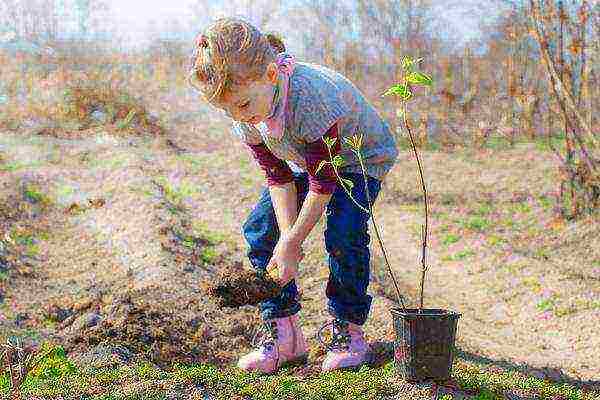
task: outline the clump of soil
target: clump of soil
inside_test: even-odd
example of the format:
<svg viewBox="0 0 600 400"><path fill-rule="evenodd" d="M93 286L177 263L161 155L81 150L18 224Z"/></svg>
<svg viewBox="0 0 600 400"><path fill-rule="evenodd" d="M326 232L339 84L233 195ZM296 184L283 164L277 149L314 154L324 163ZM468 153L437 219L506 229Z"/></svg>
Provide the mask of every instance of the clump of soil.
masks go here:
<svg viewBox="0 0 600 400"><path fill-rule="evenodd" d="M281 287L265 272L241 268L235 264L222 268L219 272L215 280L207 283L206 290L209 295L214 298L217 303L220 307L238 308L246 305L255 306L263 301L276 296L280 293Z"/></svg>

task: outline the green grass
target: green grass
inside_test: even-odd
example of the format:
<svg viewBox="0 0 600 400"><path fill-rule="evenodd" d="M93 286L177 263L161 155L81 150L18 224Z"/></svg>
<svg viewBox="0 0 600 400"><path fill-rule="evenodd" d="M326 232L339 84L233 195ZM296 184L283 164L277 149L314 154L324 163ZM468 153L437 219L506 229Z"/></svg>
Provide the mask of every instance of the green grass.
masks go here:
<svg viewBox="0 0 600 400"><path fill-rule="evenodd" d="M441 149L442 148L440 144L433 142L429 142L426 146L426 150L431 151L440 151ZM412 148L409 143L408 147Z"/></svg>
<svg viewBox="0 0 600 400"><path fill-rule="evenodd" d="M123 167L127 165L129 161L130 157L129 155L121 153L122 154L116 154L110 157L105 157L97 159L91 159L87 162L89 167L95 169L102 168L115 169Z"/></svg>
<svg viewBox="0 0 600 400"><path fill-rule="evenodd" d="M539 278L533 276L529 276L522 279L522 284L523 284L531 288L535 291L539 291L542 289L542 285L540 283Z"/></svg>
<svg viewBox="0 0 600 400"><path fill-rule="evenodd" d="M554 315L559 317L575 313L576 312L587 310L592 310L600 308L600 300L593 300L582 298L574 298L570 303L566 304L558 304L554 306L553 311Z"/></svg>
<svg viewBox="0 0 600 400"><path fill-rule="evenodd" d="M201 192L195 185L189 183L184 180L178 185L174 185L170 184L165 176L160 176L156 178L156 182L161 186L164 193L163 195L166 201L167 201L166 208L172 214L176 215L184 211L183 202L184 198L192 197ZM130 190L144 193L148 193L143 189L130 188Z"/></svg>
<svg viewBox="0 0 600 400"><path fill-rule="evenodd" d="M206 247L201 250L200 258L206 263L210 263L208 264L214 263L214 262L220 254L212 247Z"/></svg>
<svg viewBox="0 0 600 400"><path fill-rule="evenodd" d="M13 172L22 169L26 168L41 167L45 165L45 162L41 161L36 161L29 163L25 163L17 161L14 162L6 163L0 165L0 171Z"/></svg>
<svg viewBox="0 0 600 400"><path fill-rule="evenodd" d="M62 184L57 187L56 191L56 195L59 197L67 197L75 193L75 189L73 186Z"/></svg>
<svg viewBox="0 0 600 400"><path fill-rule="evenodd" d="M140 194L150 198L156 197L156 193L154 189L153 191L153 186L144 184L140 185L139 183L135 183L127 186L127 189L131 192Z"/></svg>
<svg viewBox="0 0 600 400"><path fill-rule="evenodd" d="M510 147L509 140L503 136L497 135L491 135L488 139L484 145L484 148L488 149L497 150L502 150L509 149Z"/></svg>
<svg viewBox="0 0 600 400"><path fill-rule="evenodd" d="M39 246L38 246L34 244L30 244L32 245L28 245L25 251L25 255L26 255L30 257L34 257L39 254Z"/></svg>
<svg viewBox="0 0 600 400"><path fill-rule="evenodd" d="M231 239L230 236L223 232L216 231L209 228L208 224L200 220L193 220L191 224L193 234L197 236L201 237L206 240L212 245L216 245L223 242L226 242Z"/></svg>
<svg viewBox="0 0 600 400"><path fill-rule="evenodd" d="M155 368L149 363L138 363L133 367L137 377L141 378L150 379L165 379L169 377L168 373L159 369Z"/></svg>
<svg viewBox="0 0 600 400"><path fill-rule="evenodd" d="M168 183L166 177L158 177L156 180L162 184L165 194L166 198L171 202L175 204L181 203L184 198L191 197L200 192L195 185L189 183L184 180L178 185L172 185Z"/></svg>
<svg viewBox="0 0 600 400"><path fill-rule="evenodd" d="M565 137L564 133L559 133L549 139L553 147L562 152L566 147L565 141ZM536 138L535 142L536 150L541 151L552 151L547 138Z"/></svg>
<svg viewBox="0 0 600 400"><path fill-rule="evenodd" d="M448 193L442 193L441 196L440 201L442 205L454 205L457 203L456 196L452 194Z"/></svg>
<svg viewBox="0 0 600 400"><path fill-rule="evenodd" d="M178 232L178 234L182 239L181 244L193 250L198 244L198 240L208 242L201 248L200 257L203 262L208 263L214 263L220 254L215 247L219 244L224 243L230 245L234 245L234 239L228 234L210 229L206 223L200 220L191 220L191 230L184 232Z"/></svg>
<svg viewBox="0 0 600 400"><path fill-rule="evenodd" d="M446 256L442 257L442 261L459 261L469 257L475 255L475 251L467 249L454 254L449 256Z"/></svg>
<svg viewBox="0 0 600 400"><path fill-rule="evenodd" d="M49 240L50 238L50 234L48 232L42 231L38 233L40 240Z"/></svg>
<svg viewBox="0 0 600 400"><path fill-rule="evenodd" d="M514 263L506 265L500 267L506 269L509 273L513 274L513 275L522 273L522 271L528 266L525 262L522 262L518 263Z"/></svg>
<svg viewBox="0 0 600 400"><path fill-rule="evenodd" d="M477 209L473 211L473 214L477 216L482 216L489 215L493 210L494 209L491 204L485 203L481 203L483 204L479 204Z"/></svg>
<svg viewBox="0 0 600 400"><path fill-rule="evenodd" d="M477 216L469 218L467 221L463 221L462 224L463 228L465 228L476 231L484 231L489 227L491 226L491 222L483 217L482 217Z"/></svg>
<svg viewBox="0 0 600 400"><path fill-rule="evenodd" d="M186 167L193 173L198 173L203 169L207 167L207 163L204 157L192 155L194 154L185 153L180 155L177 155L177 157L186 163Z"/></svg>
<svg viewBox="0 0 600 400"><path fill-rule="evenodd" d="M28 232L19 234L13 229L9 232L9 236L13 241L16 245L25 246L24 254L28 256L33 257L39 254L39 246L35 242L36 236L43 238L47 238L48 234L45 232L40 232L35 235Z"/></svg>
<svg viewBox="0 0 600 400"><path fill-rule="evenodd" d="M511 204L507 206L510 211L521 213L529 213L532 211L530 206L526 203L522 203L521 202L517 203Z"/></svg>
<svg viewBox="0 0 600 400"><path fill-rule="evenodd" d="M546 298L548 299L543 299L539 301L536 305L536 307L539 311L543 311L543 312L552 310L555 304L554 299L550 298Z"/></svg>
<svg viewBox="0 0 600 400"><path fill-rule="evenodd" d="M541 207L545 210L547 210L551 209L553 205L553 201L552 198L547 196L541 195L538 199L539 202Z"/></svg>
<svg viewBox="0 0 600 400"><path fill-rule="evenodd" d="M34 202L39 203L48 203L50 202L49 197L39 191L34 185L28 184L25 189L25 193L24 194L25 198Z"/></svg>
<svg viewBox="0 0 600 400"><path fill-rule="evenodd" d="M13 229L11 232L9 236L16 244L26 246L33 246L34 242L33 241L35 237L33 235L29 234L20 234L16 233Z"/></svg>
<svg viewBox="0 0 600 400"><path fill-rule="evenodd" d="M460 236L451 233L446 235L445 235L441 242L445 245L447 245L452 244L457 242L460 240Z"/></svg>
<svg viewBox="0 0 600 400"><path fill-rule="evenodd" d="M160 389L141 390L128 396L113 394L119 392L119 385L126 382L146 383L150 388L160 382L168 383L167 387L182 386L189 384L200 384L219 399L230 399L235 396L258 400L295 399L380 399L386 396L391 398L402 393L402 389L392 381L400 378L392 360L378 368L363 366L359 371L331 371L307 378L291 375L287 367L272 375L263 375L256 373L246 373L234 367L220 368L207 364L182 365L177 363L171 373L142 363L116 368L92 368L81 370L76 369L62 353L58 352L47 359L35 373L29 375L21 389L22 395L53 396L83 394L91 385L104 387L108 393L97 395L93 399L164 399L165 391ZM504 392L520 389L528 390L539 399L565 398L571 400L593 400L592 395L584 396L581 391L568 384L553 383L514 371L490 372L484 363L467 362L456 356L453 368L452 375L462 389L479 392L472 398L481 399L504 399ZM9 386L8 376L5 372L0 377L0 392L7 395Z"/></svg>
<svg viewBox="0 0 600 400"><path fill-rule="evenodd" d="M491 234L487 236L487 243L491 246L495 246L507 242L507 240L499 236L492 234Z"/></svg>
<svg viewBox="0 0 600 400"><path fill-rule="evenodd" d="M516 229L514 230L519 230L521 225L519 222L515 221L512 215L509 216L500 220L500 224L510 229L511 230Z"/></svg>
<svg viewBox="0 0 600 400"><path fill-rule="evenodd" d="M537 249L533 252L534 259L535 258L542 260L546 260L550 258L550 254L549 250L546 249L542 247Z"/></svg>
<svg viewBox="0 0 600 400"><path fill-rule="evenodd" d="M428 210L430 220L448 220L449 218L449 213L444 211L434 211Z"/></svg>
<svg viewBox="0 0 600 400"><path fill-rule="evenodd" d="M397 207L398 208L403 211L408 212L416 213L417 212L423 212L423 205L421 204L402 204Z"/></svg>
<svg viewBox="0 0 600 400"><path fill-rule="evenodd" d="M439 229L440 232L445 233L449 231L451 227L451 225L447 224L443 224L445 225L441 225Z"/></svg>

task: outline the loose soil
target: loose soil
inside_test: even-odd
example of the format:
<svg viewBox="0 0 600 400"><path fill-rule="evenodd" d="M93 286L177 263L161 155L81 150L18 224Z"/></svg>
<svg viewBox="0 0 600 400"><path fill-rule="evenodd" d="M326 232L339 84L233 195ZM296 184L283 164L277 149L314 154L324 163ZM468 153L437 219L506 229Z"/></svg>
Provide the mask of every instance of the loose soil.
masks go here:
<svg viewBox="0 0 600 400"><path fill-rule="evenodd" d="M230 267L232 266L227 266L220 270L214 282L208 284L207 293L214 298L218 306L236 308L247 305L256 306L263 301L267 300L276 296L281 292L281 288L274 280L264 273L257 273L257 271Z"/></svg>
<svg viewBox="0 0 600 400"><path fill-rule="evenodd" d="M247 152L215 114L203 132L207 141L181 130L167 136L120 137L108 131L92 130L78 133L77 138L1 133L0 140L0 271L5 272L0 282L0 330L3 339L16 334L35 344L47 338L63 345L72 359L82 360L91 347L108 342L128 349L121 363L135 355L168 369L176 362L206 362L229 366L251 349L252 340L262 325L255 304L275 288L267 282L259 288L254 282L259 278L250 268L240 227L258 199L264 177ZM600 226L597 214L572 222L563 222L539 200L556 190L557 163L552 154L522 146L496 154L489 151L454 153L420 152L430 204L425 307L450 309L461 313L457 337L458 357L490 364L490 368L523 369L551 378L598 386L600 370L595 349L600 348L597 322L600 318ZM420 225L424 223L420 180L412 151L405 151L386 180L374 210L390 260L408 307L418 307L421 254ZM302 292L300 319L310 347L309 365L294 368L293 374L318 375L325 352L314 336L327 320L325 287L329 273L324 246L323 217L305 243L298 281ZM395 295L373 233L370 293L373 297L370 316L364 328L374 354L374 366L392 359L394 334L390 307L395 306ZM450 232L460 239L447 241ZM491 205L491 214L480 210Z"/></svg>

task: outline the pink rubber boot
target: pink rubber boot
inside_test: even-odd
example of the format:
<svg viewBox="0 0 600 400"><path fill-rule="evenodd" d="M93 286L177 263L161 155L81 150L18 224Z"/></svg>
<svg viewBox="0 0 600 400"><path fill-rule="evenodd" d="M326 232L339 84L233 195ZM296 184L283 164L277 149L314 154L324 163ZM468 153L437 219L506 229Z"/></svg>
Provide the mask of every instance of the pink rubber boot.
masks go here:
<svg viewBox="0 0 600 400"><path fill-rule="evenodd" d="M370 362L370 349L364 338L364 334L361 326L356 324L338 319L334 319L322 326L318 333L318 340L327 347L328 352L322 364L322 370L327 371L346 368L351 369L358 369L362 364ZM332 325L332 340L330 344L323 343L321 336L321 331L329 325Z"/></svg>
<svg viewBox="0 0 600 400"><path fill-rule="evenodd" d="M287 317L272 319L264 321L264 327L268 333L268 337L263 340L259 348L248 354L240 358L237 364L238 367L246 371L257 371L265 373L272 373L284 366L306 363L308 358L308 346L298 323L298 314Z"/></svg>

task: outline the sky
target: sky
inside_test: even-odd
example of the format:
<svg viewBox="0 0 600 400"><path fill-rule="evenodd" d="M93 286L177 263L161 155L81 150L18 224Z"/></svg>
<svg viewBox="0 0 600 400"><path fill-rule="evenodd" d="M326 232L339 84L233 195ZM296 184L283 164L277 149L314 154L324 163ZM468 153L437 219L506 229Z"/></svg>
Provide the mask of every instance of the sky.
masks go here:
<svg viewBox="0 0 600 400"><path fill-rule="evenodd" d="M148 25L153 19L159 26L168 19L177 19L181 24L181 28L189 27L191 20L190 6L199 0L108 0L119 32L128 39L127 42L143 44L147 40ZM447 30L448 37L455 41L465 41L470 38L478 36L478 25L486 13L480 10L463 13L469 7L469 3L477 2L474 0L437 0L438 5L437 10L440 20L440 28ZM456 3L461 3L460 7L446 7ZM494 14L492 9L487 15Z"/></svg>
<svg viewBox="0 0 600 400"><path fill-rule="evenodd" d="M189 15L189 9L192 3L196 2L196 0L170 0L166 1L162 0L110 0L109 4L121 28L128 31L136 32L142 31L147 23L151 20L160 20L169 17L174 17L184 19Z"/></svg>

